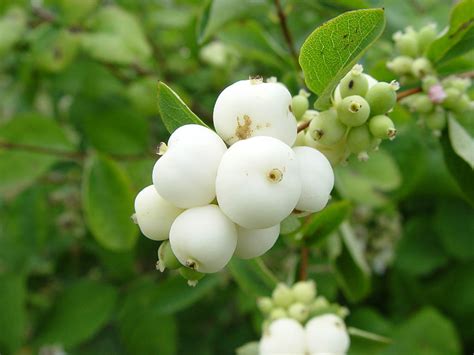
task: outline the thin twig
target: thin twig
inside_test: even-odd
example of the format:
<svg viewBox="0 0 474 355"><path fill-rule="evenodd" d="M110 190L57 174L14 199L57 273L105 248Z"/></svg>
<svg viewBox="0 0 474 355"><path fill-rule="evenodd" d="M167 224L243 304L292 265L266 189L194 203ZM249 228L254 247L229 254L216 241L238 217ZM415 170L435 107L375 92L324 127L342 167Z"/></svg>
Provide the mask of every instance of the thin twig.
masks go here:
<svg viewBox="0 0 474 355"><path fill-rule="evenodd" d="M300 69L298 58L298 54L290 31L288 26L286 16L282 7L280 0L274 0L277 11L278 16L281 29L289 50L294 62L295 62L296 68Z"/></svg>
<svg viewBox="0 0 474 355"><path fill-rule="evenodd" d="M399 101L404 98L420 92L422 91L422 88L420 87L416 87L418 88L414 88L399 92L397 95L397 101Z"/></svg>
<svg viewBox="0 0 474 355"><path fill-rule="evenodd" d="M299 275L299 279L303 281L307 279L308 275L308 263L309 251L308 247L303 245L301 248L300 257L301 255L300 266Z"/></svg>

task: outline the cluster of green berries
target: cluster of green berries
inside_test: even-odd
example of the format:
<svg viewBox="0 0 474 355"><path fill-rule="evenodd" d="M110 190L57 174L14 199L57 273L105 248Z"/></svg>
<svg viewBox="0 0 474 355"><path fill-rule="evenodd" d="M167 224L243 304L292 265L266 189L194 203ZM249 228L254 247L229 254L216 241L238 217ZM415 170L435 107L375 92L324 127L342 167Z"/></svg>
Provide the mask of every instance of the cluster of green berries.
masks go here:
<svg viewBox="0 0 474 355"><path fill-rule="evenodd" d="M343 162L352 154L357 155L359 159L366 160L370 151L378 149L382 139L393 139L397 133L393 122L387 115L395 106L397 99L396 91L400 88L397 82L378 82L373 78L363 72L362 66L357 64L341 81L335 90L333 98L333 106L325 111L320 112L313 110L309 110L308 95L303 91L293 97L293 103L292 108L296 118L300 121L310 121L308 128L300 132L297 138L296 145L306 145L317 149L326 155L333 166Z"/></svg>
<svg viewBox="0 0 474 355"><path fill-rule="evenodd" d="M420 29L417 33L412 27L407 27L404 32L400 31L395 33L393 37L396 49L400 55L395 58L386 64L388 68L400 77L400 81L404 83L414 82L434 72L431 62L424 56L427 49L435 39L437 35L436 25L430 24Z"/></svg>
<svg viewBox="0 0 474 355"><path fill-rule="evenodd" d="M471 79L453 76L440 80L435 75L429 75L422 79L422 92L404 98L401 103L409 107L412 112L419 113L419 123L432 131L435 136L439 136L446 125L446 118L448 113L460 114L473 109L474 105L467 92L471 84Z"/></svg>
<svg viewBox="0 0 474 355"><path fill-rule="evenodd" d="M258 307L266 318L265 326L275 320L282 318L291 318L303 324L309 319L315 316L327 313L334 313L343 318L349 314L347 308L334 304L329 303L325 297L321 296L317 296L317 292L316 283L312 280L308 281L299 281L290 287L283 283L279 283L274 290L271 297L258 298L257 303Z"/></svg>

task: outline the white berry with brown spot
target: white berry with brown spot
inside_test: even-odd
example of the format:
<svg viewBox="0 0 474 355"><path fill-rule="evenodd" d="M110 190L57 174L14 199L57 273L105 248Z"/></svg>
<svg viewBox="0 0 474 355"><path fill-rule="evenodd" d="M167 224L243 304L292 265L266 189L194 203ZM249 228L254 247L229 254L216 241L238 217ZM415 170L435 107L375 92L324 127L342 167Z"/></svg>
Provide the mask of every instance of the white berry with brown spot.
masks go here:
<svg viewBox="0 0 474 355"><path fill-rule="evenodd" d="M305 327L307 349L310 354L346 354L349 348L350 340L344 321L339 317L333 314L327 314L315 317L308 321Z"/></svg>
<svg viewBox="0 0 474 355"><path fill-rule="evenodd" d="M224 140L227 144L231 145L240 140L256 136L268 136L276 138L291 146L295 143L297 132L297 125L296 120L291 110L292 96L286 87L282 83L264 82L259 78L239 81L229 86L222 91L215 104L213 114L213 120L216 131Z"/></svg>
<svg viewBox="0 0 474 355"><path fill-rule="evenodd" d="M218 169L216 181L216 194L219 205L224 213L233 221L244 228L253 229L269 228L278 224L291 213L300 198L301 190L301 181L299 164L295 154L291 148L277 139L271 137L259 136L240 141L231 146L224 155Z"/></svg>

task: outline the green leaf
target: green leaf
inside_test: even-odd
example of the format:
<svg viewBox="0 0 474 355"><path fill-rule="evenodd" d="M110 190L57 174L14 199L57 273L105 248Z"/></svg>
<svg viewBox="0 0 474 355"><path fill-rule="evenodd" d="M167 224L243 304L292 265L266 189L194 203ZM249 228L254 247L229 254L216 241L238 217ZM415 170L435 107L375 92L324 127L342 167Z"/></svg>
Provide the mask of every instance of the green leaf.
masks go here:
<svg viewBox="0 0 474 355"><path fill-rule="evenodd" d="M473 237L474 235L474 208L460 200L448 200L444 199L439 201L434 221L435 228L438 232L442 246L447 253L460 260L466 261L474 259Z"/></svg>
<svg viewBox="0 0 474 355"><path fill-rule="evenodd" d="M332 232L336 230L343 221L349 216L351 209L350 201L344 200L342 201L338 201L330 204L321 211L312 215L310 219L306 222L298 233L298 234L302 236L307 244L313 246L319 246Z"/></svg>
<svg viewBox="0 0 474 355"><path fill-rule="evenodd" d="M127 291L126 297L120 311L121 316L134 311L143 307L157 315L169 315L180 311L192 305L214 289L220 281L218 275L207 275L194 287L188 286L186 280L179 276L170 277L165 280L155 281L146 277L136 280L132 286Z"/></svg>
<svg viewBox="0 0 474 355"><path fill-rule="evenodd" d="M161 118L165 126L168 130L171 133L182 125L191 124L199 124L207 127L205 123L201 121L201 119L195 115L176 93L168 86L164 82L159 82L158 87L158 105Z"/></svg>
<svg viewBox="0 0 474 355"><path fill-rule="evenodd" d="M345 13L327 22L315 30L306 40L301 49L299 61L304 73L307 87L320 96L315 104L317 109L327 109L330 105L332 91L343 77L356 63L368 47L382 34L385 24L384 9L364 9Z"/></svg>
<svg viewBox="0 0 474 355"><path fill-rule="evenodd" d="M27 332L26 305L26 291L25 278L21 275L17 273L15 274L0 274L0 352L3 354L15 354L22 344Z"/></svg>
<svg viewBox="0 0 474 355"><path fill-rule="evenodd" d="M401 175L398 167L391 155L382 150L370 154L369 160L365 162L360 162L354 157L347 166L342 167L340 166L335 169L336 181L336 186L338 190L343 197L357 202L361 204L373 206L379 206L389 201L386 193L394 190L400 186L401 182Z"/></svg>
<svg viewBox="0 0 474 355"><path fill-rule="evenodd" d="M244 260L236 258L233 258L227 266L230 272L241 289L255 297L264 296L268 296L274 289L278 281L274 276L270 274L260 259L256 259Z"/></svg>
<svg viewBox="0 0 474 355"><path fill-rule="evenodd" d="M125 171L115 162L103 156L98 155L90 158L85 169L83 182L82 195L84 212L87 224L97 241L105 248L116 251L122 251L130 249L134 246L138 235L136 226L132 222L131 217L134 211L133 207L134 195L131 182Z"/></svg>
<svg viewBox="0 0 474 355"><path fill-rule="evenodd" d="M268 8L268 6L265 0L244 0L240 1L226 0L209 0L204 7L198 26L198 42L201 44L208 40L213 35L226 24L232 21L243 18L256 17L257 14Z"/></svg>
<svg viewBox="0 0 474 355"><path fill-rule="evenodd" d="M470 136L468 132L457 122L458 121L451 116L448 119L449 137L450 141L454 151L462 158L466 161L471 168L474 169L474 138Z"/></svg>
<svg viewBox="0 0 474 355"><path fill-rule="evenodd" d="M437 231L433 226L433 220L422 216L412 217L405 225L403 236L398 244L396 256L394 263L395 267L411 275L420 276L426 275L446 264L448 260L438 239L437 235Z"/></svg>
<svg viewBox="0 0 474 355"><path fill-rule="evenodd" d="M393 343L384 351L380 354L387 355L413 354L422 355L457 355L461 354L460 344L458 336L454 327L451 322L434 309L430 308L424 308L406 322L395 328L393 335Z"/></svg>
<svg viewBox="0 0 474 355"><path fill-rule="evenodd" d="M74 151L74 147L56 121L34 115L25 115L27 116L16 117L0 127L0 169L2 176L0 180L0 194L15 194L32 184L38 178L44 174L55 162L67 158L60 155L49 154L44 150L54 150L67 153ZM17 147L3 148L2 144L7 145L10 143Z"/></svg>
<svg viewBox="0 0 474 355"><path fill-rule="evenodd" d="M460 55L474 48L473 36L474 38L474 14L472 10L474 7L474 0L462 0L455 5L452 10L450 16L450 22L448 31L439 38L434 41L430 46L427 53L428 58L435 62L438 62L444 59L448 60Z"/></svg>
<svg viewBox="0 0 474 355"><path fill-rule="evenodd" d="M342 243L340 253L332 260L336 278L346 297L352 302L356 302L364 298L370 292L370 270L365 259L361 245L356 239L350 226L346 223L343 223L340 229L340 235Z"/></svg>
<svg viewBox="0 0 474 355"><path fill-rule="evenodd" d="M454 151L449 138L447 134L443 134L440 140L443 151L444 159L447 167L450 173L455 179L463 194L461 195L474 207L474 184L472 183L474 180L474 171L472 167Z"/></svg>
<svg viewBox="0 0 474 355"><path fill-rule="evenodd" d="M117 291L112 286L85 279L83 279L67 287L57 300L48 318L41 323L40 332L35 342L38 346L49 344L61 344L67 348L73 347L89 339L107 323L112 314L117 298Z"/></svg>

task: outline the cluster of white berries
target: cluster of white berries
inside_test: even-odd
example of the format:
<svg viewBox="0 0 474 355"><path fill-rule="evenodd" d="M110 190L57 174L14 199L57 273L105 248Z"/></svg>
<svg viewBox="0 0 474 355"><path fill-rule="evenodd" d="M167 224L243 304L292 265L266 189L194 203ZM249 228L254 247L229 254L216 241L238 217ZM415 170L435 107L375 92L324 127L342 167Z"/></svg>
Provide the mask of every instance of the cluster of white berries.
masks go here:
<svg viewBox="0 0 474 355"><path fill-rule="evenodd" d="M214 273L224 268L233 255L244 259L257 257L268 251L275 243L279 235L281 222L293 212L300 216L319 211L327 205L334 182L334 175L330 164L323 154L311 147L292 147L297 135L296 121L291 109L291 95L281 83L266 83L258 78L238 82L226 88L219 96L215 105L213 117L216 132L203 126L191 124L182 126L173 132L167 144L162 143L159 150L160 158L155 164L152 175L153 185L147 187L138 194L135 201L135 219L144 235L153 240L170 240L160 246L158 268L180 268L181 274L194 284L205 273Z"/></svg>
<svg viewBox="0 0 474 355"><path fill-rule="evenodd" d="M435 136L439 136L446 125L446 118L448 113L461 114L474 108L474 101L471 100L467 92L471 84L471 79L452 76L439 80L435 75L428 75L422 79L422 92L404 98L401 103L407 106L411 111L419 114L419 123L432 131Z"/></svg>
<svg viewBox="0 0 474 355"><path fill-rule="evenodd" d="M387 67L397 75L399 76L402 83L406 83L415 82L427 75L433 73L434 69L429 59L425 57L426 51L431 44L436 39L437 33L436 24L430 24L416 31L410 26L406 28L404 32L400 31L396 32L393 36L396 49L400 55L396 57L391 61L387 63Z"/></svg>
<svg viewBox="0 0 474 355"><path fill-rule="evenodd" d="M397 103L396 91L399 87L398 83L394 81L390 83L378 82L370 76L364 73L361 65L357 64L341 81L335 90L333 97L333 107L321 112L309 110L306 95L302 92L293 98L293 103L298 103L301 107L297 112L297 118L302 121L310 121L308 128L300 132L297 139L297 145L304 145L314 147L323 153L330 161L334 165L345 162L351 154L357 155L360 160L366 160L370 151L377 150L383 139L393 139L397 133L393 122L387 115Z"/></svg>
<svg viewBox="0 0 474 355"><path fill-rule="evenodd" d="M347 309L334 305L330 305L324 297L316 297L316 284L312 281L299 281L290 288L283 284L279 284L274 290L271 298L262 298L258 300L258 306L268 319L264 322L263 334L259 344L259 355L267 355L285 354L300 355L345 354L349 348L350 340L342 317L347 315Z"/></svg>

